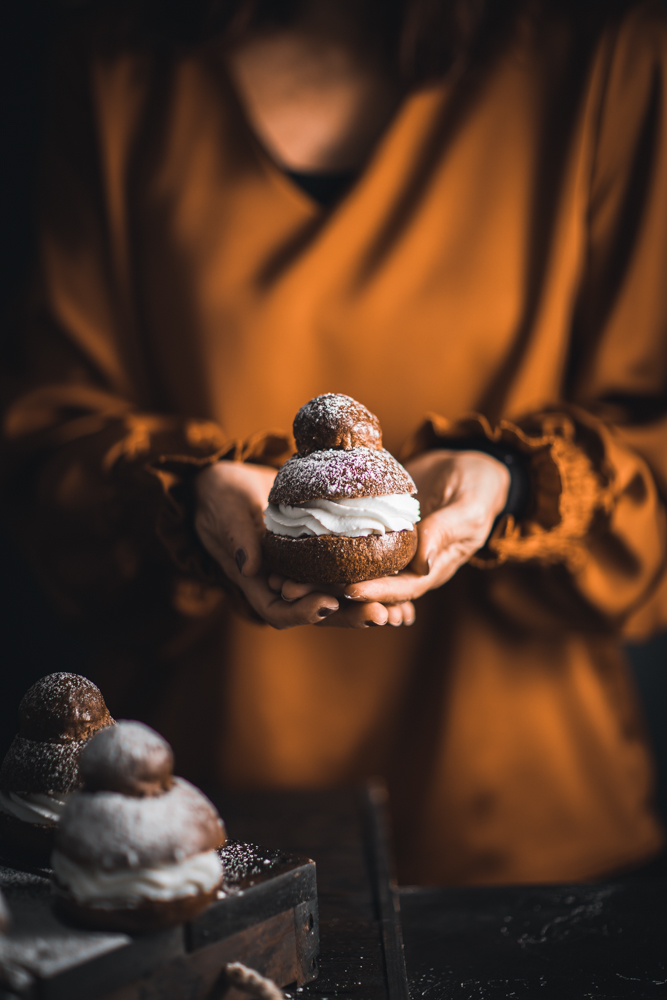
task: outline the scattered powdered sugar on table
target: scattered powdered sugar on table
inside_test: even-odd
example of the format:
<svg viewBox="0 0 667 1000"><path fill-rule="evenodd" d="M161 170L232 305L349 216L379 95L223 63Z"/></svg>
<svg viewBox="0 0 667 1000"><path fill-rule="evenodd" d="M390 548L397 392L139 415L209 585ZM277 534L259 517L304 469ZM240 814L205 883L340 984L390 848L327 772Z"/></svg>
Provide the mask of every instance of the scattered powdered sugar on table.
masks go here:
<svg viewBox="0 0 667 1000"><path fill-rule="evenodd" d="M296 455L287 461L278 472L268 500L276 505L283 503L293 505L319 498L336 499L351 497L383 496L403 493L416 494L416 486L404 467L388 452L359 447L348 451L333 449L313 452L305 456Z"/></svg>
<svg viewBox="0 0 667 1000"><path fill-rule="evenodd" d="M294 861L294 856L280 850L266 848L250 843L229 840L217 852L223 867L223 881L220 889L226 893L240 892L253 885L257 879L276 876Z"/></svg>

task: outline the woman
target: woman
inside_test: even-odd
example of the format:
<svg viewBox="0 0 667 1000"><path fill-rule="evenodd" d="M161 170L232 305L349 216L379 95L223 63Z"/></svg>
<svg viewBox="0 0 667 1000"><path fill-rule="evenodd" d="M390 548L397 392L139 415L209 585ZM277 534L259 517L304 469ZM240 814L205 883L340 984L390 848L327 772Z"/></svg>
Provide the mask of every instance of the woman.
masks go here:
<svg viewBox="0 0 667 1000"><path fill-rule="evenodd" d="M94 636L98 678L114 711L145 717L172 741L183 773L233 786L322 786L383 774L389 781L402 880L464 883L582 879L640 862L661 849L662 834L651 807L651 765L619 643L622 636L644 636L665 624L665 317L666 311L665 18L659 4L589 5L454 2L253 4L231 2L208 8L189 47L173 45L186 23L150 37L115 15L85 24L61 60L41 212L40 280L31 298L25 350L13 362L5 427L11 509L56 597ZM423 516L418 554L406 572L331 596L264 573L260 557L261 516L275 470L291 451L284 433L303 401L327 391L348 393L380 416L388 449L401 454L418 484ZM530 489L507 507L512 468L526 471Z"/></svg>

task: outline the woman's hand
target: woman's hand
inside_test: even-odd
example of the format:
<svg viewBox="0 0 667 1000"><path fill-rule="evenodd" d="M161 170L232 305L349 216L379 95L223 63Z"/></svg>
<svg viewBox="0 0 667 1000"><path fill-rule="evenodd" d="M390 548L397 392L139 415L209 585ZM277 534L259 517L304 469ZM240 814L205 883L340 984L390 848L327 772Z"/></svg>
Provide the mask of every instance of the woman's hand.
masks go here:
<svg viewBox="0 0 667 1000"><path fill-rule="evenodd" d="M277 629L284 629L305 624L330 625L349 628L360 628L384 624L390 619L395 624L414 619L414 609L399 604L389 609L374 601L355 602L347 600L340 602L336 596L306 585L294 584L275 574L268 577L262 569L261 539L264 533L263 513L268 503L268 496L276 474L273 468L228 461L223 461L206 468L198 474L195 485L197 500L195 527L207 551L218 561L226 575L244 594L249 603L262 618Z"/></svg>
<svg viewBox="0 0 667 1000"><path fill-rule="evenodd" d="M473 451L450 451L442 449L425 453L406 465L417 486L422 519L417 525L419 537L417 552L409 567L397 575L347 586L345 596L361 602L378 602L389 605L412 601L430 590L441 586L485 544L495 519L505 506L510 482L510 473L503 463L484 453Z"/></svg>

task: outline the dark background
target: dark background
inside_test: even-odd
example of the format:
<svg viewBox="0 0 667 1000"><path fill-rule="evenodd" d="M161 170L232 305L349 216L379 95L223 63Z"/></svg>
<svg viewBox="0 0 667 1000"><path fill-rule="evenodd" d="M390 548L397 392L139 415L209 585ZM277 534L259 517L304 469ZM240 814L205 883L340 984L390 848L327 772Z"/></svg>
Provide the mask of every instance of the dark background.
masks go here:
<svg viewBox="0 0 667 1000"><path fill-rule="evenodd" d="M5 0L0 5L0 121L2 141L0 160L0 309L5 310L28 270L32 249L34 226L33 212L35 169L38 160L43 112L43 84L50 46L58 32L77 16L76 4L29 0ZM7 533L0 530L0 625L2 640L0 656L0 758L17 730L17 706L22 695L34 680L50 672L65 670L86 674L86 651L74 635L58 620ZM667 706L667 632L646 644L627 648L658 763L658 806L667 823L667 727L664 722Z"/></svg>

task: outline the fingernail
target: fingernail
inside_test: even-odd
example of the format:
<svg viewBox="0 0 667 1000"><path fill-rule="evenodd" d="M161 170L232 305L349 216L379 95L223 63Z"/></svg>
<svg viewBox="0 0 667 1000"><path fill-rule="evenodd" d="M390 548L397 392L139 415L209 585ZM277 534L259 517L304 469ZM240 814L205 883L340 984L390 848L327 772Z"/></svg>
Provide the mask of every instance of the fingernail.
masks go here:
<svg viewBox="0 0 667 1000"><path fill-rule="evenodd" d="M394 627L400 627L402 623L403 622L389 622L387 623Z"/></svg>
<svg viewBox="0 0 667 1000"><path fill-rule="evenodd" d="M292 599L287 597L283 594L281 593L282 600L288 603L292 603L296 600L298 600L296 598Z"/></svg>
<svg viewBox="0 0 667 1000"><path fill-rule="evenodd" d="M324 618L334 613L338 610L337 608L321 607L317 613L319 617Z"/></svg>
<svg viewBox="0 0 667 1000"><path fill-rule="evenodd" d="M426 574L424 575L430 575L431 569L431 561L429 557L426 561Z"/></svg>
<svg viewBox="0 0 667 1000"><path fill-rule="evenodd" d="M242 548L238 548L235 553L235 560L239 571L242 575L243 568L245 564L247 559L247 555L246 551Z"/></svg>
<svg viewBox="0 0 667 1000"><path fill-rule="evenodd" d="M374 621L369 621L371 622L367 622L367 627L379 627L380 625L381 624Z"/></svg>

